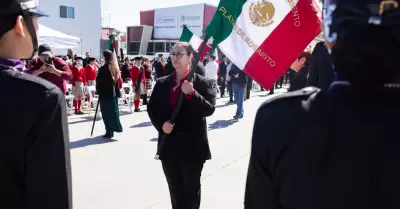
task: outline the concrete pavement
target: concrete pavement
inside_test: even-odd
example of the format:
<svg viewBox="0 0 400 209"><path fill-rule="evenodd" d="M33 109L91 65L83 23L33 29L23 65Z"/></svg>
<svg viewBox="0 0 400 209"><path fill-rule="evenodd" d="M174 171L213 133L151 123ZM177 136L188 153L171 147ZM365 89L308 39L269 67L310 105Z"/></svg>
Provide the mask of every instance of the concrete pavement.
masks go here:
<svg viewBox="0 0 400 209"><path fill-rule="evenodd" d="M126 106L121 114L121 122L124 129L123 133L117 134L114 141L105 140L100 137L89 138L93 117L81 116L69 116L72 164L74 209L171 209L168 188L161 166L160 162L153 159L156 149L157 134L150 121L146 112L130 114ZM258 108L267 98L265 92L254 92L250 100L245 102L245 117L237 123L232 118L236 110L236 105L225 105L227 98L218 99L215 114L207 119L209 130L209 138L212 154L212 160L206 162L202 176L202 209L219 209L223 208L236 209L243 208L243 200L250 149L251 134L255 115ZM103 123L100 119L96 124L94 134L96 136L101 136L105 132ZM284 91L278 89L274 96Z"/></svg>

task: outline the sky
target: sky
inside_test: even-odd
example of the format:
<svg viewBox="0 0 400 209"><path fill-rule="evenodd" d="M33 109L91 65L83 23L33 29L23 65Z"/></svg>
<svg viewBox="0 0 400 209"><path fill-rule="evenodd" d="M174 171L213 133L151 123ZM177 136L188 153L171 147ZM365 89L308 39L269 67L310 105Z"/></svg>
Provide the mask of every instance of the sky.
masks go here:
<svg viewBox="0 0 400 209"><path fill-rule="evenodd" d="M140 11L153 9L193 4L200 3L206 3L217 6L219 1L220 0L102 0L102 27L108 27L115 28L124 32L126 31L126 26L134 26L140 24L140 16L139 18Z"/></svg>

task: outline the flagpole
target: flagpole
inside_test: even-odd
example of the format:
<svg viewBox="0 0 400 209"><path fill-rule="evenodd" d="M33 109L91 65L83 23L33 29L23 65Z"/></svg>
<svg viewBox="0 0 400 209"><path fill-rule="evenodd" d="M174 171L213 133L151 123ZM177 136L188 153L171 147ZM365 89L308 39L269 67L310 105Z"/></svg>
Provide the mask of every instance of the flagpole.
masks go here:
<svg viewBox="0 0 400 209"><path fill-rule="evenodd" d="M199 52L195 54L195 57L192 65L187 79L188 81L192 81L196 68L197 69L200 59L200 58L204 51L206 46L209 39L207 35L200 46ZM169 121L172 124L174 124L177 116L181 107L184 98L184 94L182 91L178 100L172 115ZM168 134L164 134L160 143L158 147L157 152L154 159L159 161L160 154L164 146L166 140L168 136ZM186 25L183 26L186 27Z"/></svg>

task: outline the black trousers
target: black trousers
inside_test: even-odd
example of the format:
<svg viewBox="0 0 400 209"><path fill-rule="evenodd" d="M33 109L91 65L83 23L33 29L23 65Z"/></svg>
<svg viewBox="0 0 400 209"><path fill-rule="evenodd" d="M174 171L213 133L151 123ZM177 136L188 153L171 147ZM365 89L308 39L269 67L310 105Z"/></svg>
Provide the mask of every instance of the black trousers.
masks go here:
<svg viewBox="0 0 400 209"><path fill-rule="evenodd" d="M278 88L282 88L282 86L284 82L284 76L281 76L277 82L276 81L275 87Z"/></svg>
<svg viewBox="0 0 400 209"><path fill-rule="evenodd" d="M253 80L249 78L247 82L246 91L246 96L245 100L246 100L250 99L250 95L252 88Z"/></svg>
<svg viewBox="0 0 400 209"><path fill-rule="evenodd" d="M172 209L200 209L201 193L201 184L200 182L202 169L205 161L173 160L162 160L162 165L164 173L166 177L169 188L171 201L172 205Z"/></svg>
<svg viewBox="0 0 400 209"><path fill-rule="evenodd" d="M234 101L234 97L232 84L229 80L227 83L227 88L229 95L230 100L228 101L233 102Z"/></svg>
<svg viewBox="0 0 400 209"><path fill-rule="evenodd" d="M225 96L225 90L226 86L225 81L224 79L221 83L220 81L220 92L221 98Z"/></svg>

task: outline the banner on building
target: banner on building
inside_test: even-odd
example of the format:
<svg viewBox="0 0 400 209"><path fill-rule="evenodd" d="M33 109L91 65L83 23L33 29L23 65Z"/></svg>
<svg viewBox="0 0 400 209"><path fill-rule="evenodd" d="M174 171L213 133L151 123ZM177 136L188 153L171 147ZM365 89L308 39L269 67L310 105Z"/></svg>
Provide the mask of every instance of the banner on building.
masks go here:
<svg viewBox="0 0 400 209"><path fill-rule="evenodd" d="M196 4L192 5L176 7L157 9L155 10L154 25L154 38L159 39L179 39L183 31L183 25L186 24L186 27L196 35L200 37L204 34L202 33L204 25L204 4Z"/></svg>

